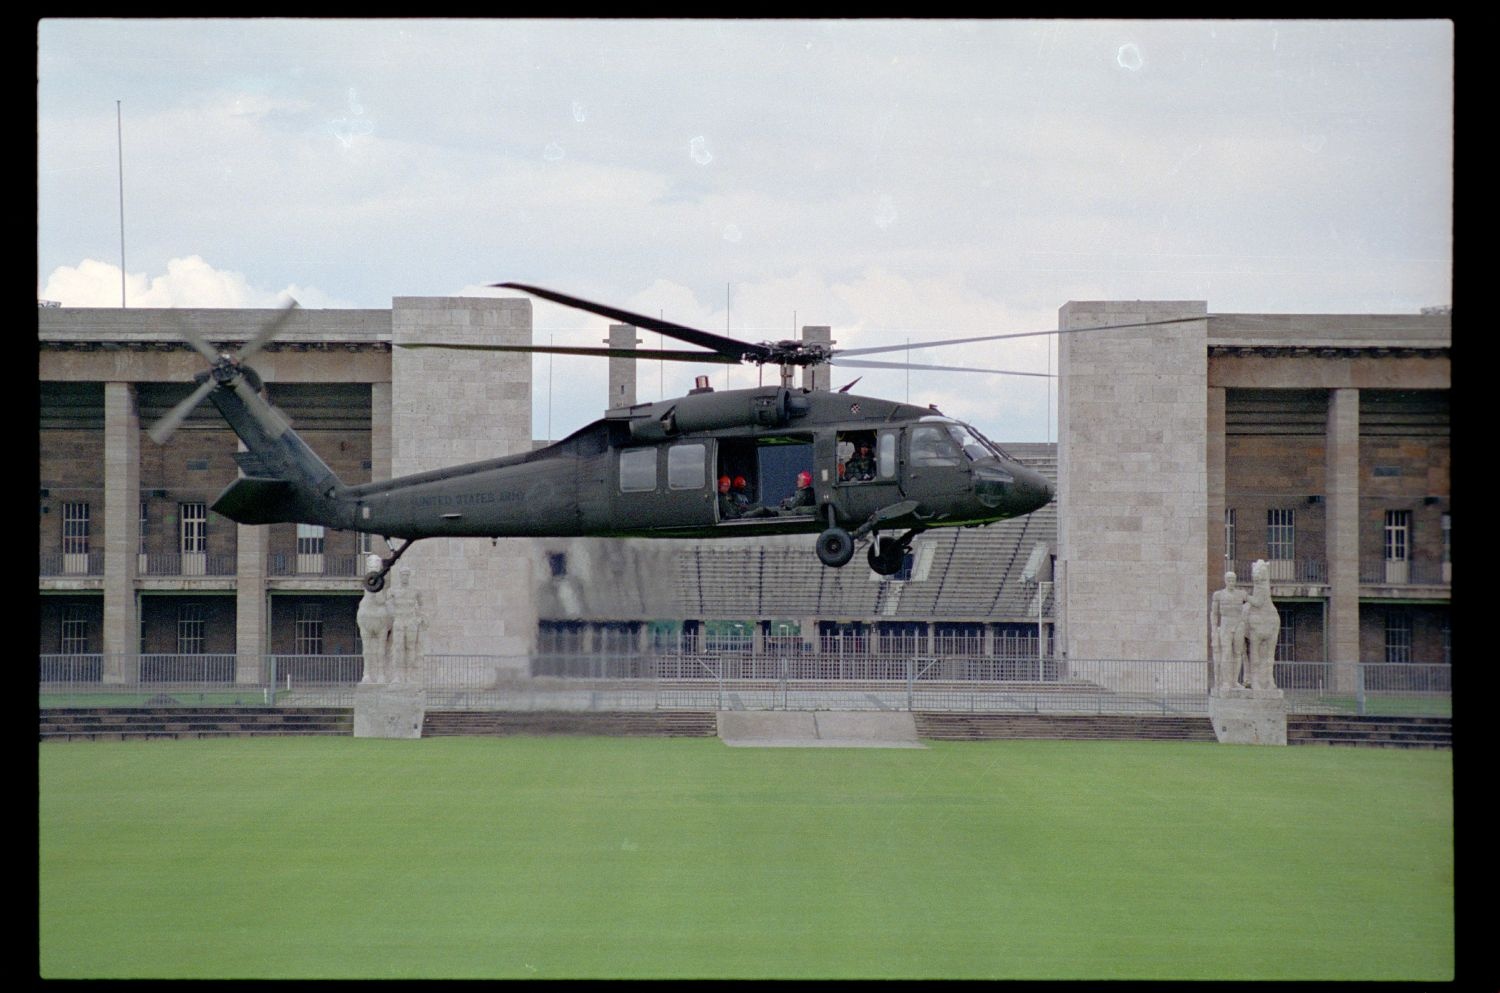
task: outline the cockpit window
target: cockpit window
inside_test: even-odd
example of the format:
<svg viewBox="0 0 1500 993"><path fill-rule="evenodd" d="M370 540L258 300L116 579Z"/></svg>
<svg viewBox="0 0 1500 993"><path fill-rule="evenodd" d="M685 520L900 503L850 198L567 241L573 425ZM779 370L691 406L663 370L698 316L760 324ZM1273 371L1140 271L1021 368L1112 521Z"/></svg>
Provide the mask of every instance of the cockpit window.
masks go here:
<svg viewBox="0 0 1500 993"><path fill-rule="evenodd" d="M947 429L949 425L921 424L912 428L910 440L910 456L912 464L930 466L956 466L960 464L960 449Z"/></svg>
<svg viewBox="0 0 1500 993"><path fill-rule="evenodd" d="M968 425L964 425L987 449L995 455L1009 461L1015 461L1014 457L1005 451L997 444L989 439L978 430Z"/></svg>
<svg viewBox="0 0 1500 993"><path fill-rule="evenodd" d="M913 460L917 461L921 457L917 446L918 431L941 431L949 456L957 454L951 450L955 447L971 461L986 458L997 457L1010 461L1015 461L997 445L972 426L943 417L929 417L921 418L921 426L913 430ZM957 460L949 462L929 462L925 464L960 464Z"/></svg>

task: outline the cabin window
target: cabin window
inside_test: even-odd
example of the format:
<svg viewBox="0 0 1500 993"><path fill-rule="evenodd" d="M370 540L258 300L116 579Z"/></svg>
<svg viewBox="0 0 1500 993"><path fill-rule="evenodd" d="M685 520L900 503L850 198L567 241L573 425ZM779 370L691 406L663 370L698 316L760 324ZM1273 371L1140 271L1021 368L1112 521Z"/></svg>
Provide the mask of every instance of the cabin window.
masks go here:
<svg viewBox="0 0 1500 993"><path fill-rule="evenodd" d="M875 432L871 430L840 432L837 438L836 449L838 461L838 477L840 482L861 482L873 480L876 476L875 439Z"/></svg>
<svg viewBox="0 0 1500 993"><path fill-rule="evenodd" d="M957 466L961 464L961 455L956 444L944 428L936 425L920 425L912 428L910 453L913 465L924 466Z"/></svg>
<svg viewBox="0 0 1500 993"><path fill-rule="evenodd" d="M620 488L622 492L639 492L654 491L656 487L656 448L640 448L623 450L620 454Z"/></svg>
<svg viewBox="0 0 1500 993"><path fill-rule="evenodd" d="M668 473L669 489L678 490L702 489L706 482L706 446L700 443L673 445L668 451Z"/></svg>
<svg viewBox="0 0 1500 993"><path fill-rule="evenodd" d="M877 465L879 478L893 478L896 474L896 443L897 437L895 432L882 432L879 436L877 448Z"/></svg>

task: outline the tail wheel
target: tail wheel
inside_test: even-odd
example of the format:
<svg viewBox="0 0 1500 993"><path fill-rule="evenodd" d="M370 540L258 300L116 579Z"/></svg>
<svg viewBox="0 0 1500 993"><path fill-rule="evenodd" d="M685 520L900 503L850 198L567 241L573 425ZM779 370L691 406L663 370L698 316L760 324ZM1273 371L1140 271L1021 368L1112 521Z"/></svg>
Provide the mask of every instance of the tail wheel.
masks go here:
<svg viewBox="0 0 1500 993"><path fill-rule="evenodd" d="M854 550L854 540L848 532L840 528L832 527L819 534L816 545L816 551L819 559L826 566L837 568L846 564L851 560Z"/></svg>
<svg viewBox="0 0 1500 993"><path fill-rule="evenodd" d="M366 590L371 593L376 593L382 590L385 584L385 578L383 574L377 573L370 573L364 577L363 584Z"/></svg>
<svg viewBox="0 0 1500 993"><path fill-rule="evenodd" d="M900 571L904 561L906 548L893 541L888 541L876 546L873 542L867 553L867 561L872 571L881 576L888 576L893 575Z"/></svg>

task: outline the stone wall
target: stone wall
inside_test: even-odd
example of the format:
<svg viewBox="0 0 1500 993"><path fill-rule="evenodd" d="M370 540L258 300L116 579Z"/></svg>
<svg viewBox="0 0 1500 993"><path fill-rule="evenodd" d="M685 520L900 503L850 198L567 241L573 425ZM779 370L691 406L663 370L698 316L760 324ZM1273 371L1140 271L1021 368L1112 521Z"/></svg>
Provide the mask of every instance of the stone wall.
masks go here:
<svg viewBox="0 0 1500 993"><path fill-rule="evenodd" d="M1173 302L1072 302L1060 310L1059 381L1059 605L1063 646L1072 660L1112 658L1194 660L1207 658L1207 428L1208 418L1206 320L1069 334L1073 329L1206 316L1204 301Z"/></svg>
<svg viewBox="0 0 1500 993"><path fill-rule="evenodd" d="M398 476L522 452L531 449L531 355L401 348L404 343L445 341L481 344L531 344L531 303L521 298L399 298L392 303L391 475ZM536 623L532 592L530 539L464 539L422 539L402 558L394 572L410 567L413 587L422 595L429 623L424 641L428 654L520 655L529 651L535 637Z"/></svg>

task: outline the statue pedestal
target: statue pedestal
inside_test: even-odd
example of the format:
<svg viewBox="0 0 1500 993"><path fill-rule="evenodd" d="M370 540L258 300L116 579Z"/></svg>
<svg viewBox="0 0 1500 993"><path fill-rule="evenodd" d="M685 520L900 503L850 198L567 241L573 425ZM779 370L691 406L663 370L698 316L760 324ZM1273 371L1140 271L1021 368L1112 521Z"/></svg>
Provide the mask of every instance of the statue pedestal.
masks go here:
<svg viewBox="0 0 1500 993"><path fill-rule="evenodd" d="M1279 689L1260 690L1232 688L1213 688L1209 694L1209 713L1218 742L1237 744L1287 745L1286 722L1287 709L1283 691Z"/></svg>
<svg viewBox="0 0 1500 993"><path fill-rule="evenodd" d="M354 737L420 738L425 710L425 689L419 684L393 684L361 683L356 686L354 717Z"/></svg>

